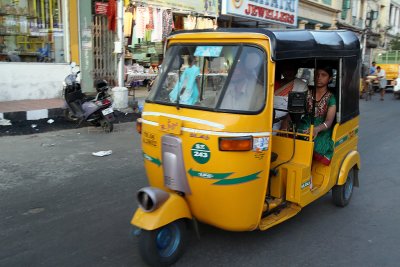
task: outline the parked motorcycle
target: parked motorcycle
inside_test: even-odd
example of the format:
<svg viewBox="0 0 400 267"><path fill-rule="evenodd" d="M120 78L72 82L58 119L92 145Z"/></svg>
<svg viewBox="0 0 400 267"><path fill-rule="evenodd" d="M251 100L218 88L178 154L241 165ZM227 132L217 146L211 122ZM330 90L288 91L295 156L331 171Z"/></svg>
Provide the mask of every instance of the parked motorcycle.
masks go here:
<svg viewBox="0 0 400 267"><path fill-rule="evenodd" d="M107 82L104 80L97 81L95 85L97 93L94 98L87 96L82 92L80 84L77 78L80 71L74 71L75 66L72 65L72 73L67 76L64 81L63 96L64 96L65 104L64 116L68 121L77 122L79 125L86 121L92 125L102 127L105 132L113 132L113 122L115 119L114 112L112 107L112 99L108 92L109 87Z"/></svg>

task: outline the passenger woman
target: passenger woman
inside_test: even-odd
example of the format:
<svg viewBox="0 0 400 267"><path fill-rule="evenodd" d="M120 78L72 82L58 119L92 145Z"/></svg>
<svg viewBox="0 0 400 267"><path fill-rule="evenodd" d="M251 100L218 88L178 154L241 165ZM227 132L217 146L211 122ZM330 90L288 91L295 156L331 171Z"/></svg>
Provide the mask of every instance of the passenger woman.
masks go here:
<svg viewBox="0 0 400 267"><path fill-rule="evenodd" d="M336 101L335 97L328 89L328 83L332 80L333 74L332 68L327 66L316 68L315 104L314 125L313 135L314 139L314 151L313 158L325 165L329 165L332 158L334 147L334 143L331 138L332 134L332 127L336 113ZM305 133L309 133L310 129L312 112L314 99L312 90L309 90L307 97L307 114L302 119L298 131Z"/></svg>
<svg viewBox="0 0 400 267"><path fill-rule="evenodd" d="M315 94L314 94L313 90L308 90L307 97L307 112L302 118L299 126L297 130L299 132L309 134L310 132L311 118L313 108L314 96L315 95L315 103L314 126L313 134L314 140L314 149L313 158L327 166L329 165L333 155L334 143L331 138L332 134L332 127L336 113L336 101L335 97L328 89L328 85L333 76L333 71L331 67L325 66L316 68L316 79ZM288 123L286 119L282 123L281 129L287 129Z"/></svg>

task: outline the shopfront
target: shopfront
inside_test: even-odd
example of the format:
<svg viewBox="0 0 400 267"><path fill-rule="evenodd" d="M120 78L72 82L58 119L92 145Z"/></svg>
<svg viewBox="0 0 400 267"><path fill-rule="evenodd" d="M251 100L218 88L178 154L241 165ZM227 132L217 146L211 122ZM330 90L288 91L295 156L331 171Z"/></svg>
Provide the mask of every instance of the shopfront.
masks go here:
<svg viewBox="0 0 400 267"><path fill-rule="evenodd" d="M217 28L218 4L218 0L204 0L200 1L182 0L149 0L147 1L135 1L126 6L124 17L125 47L125 83L127 87L133 88L145 85L157 76L158 70L163 60L163 52L165 39L172 31L181 30L204 29Z"/></svg>
<svg viewBox="0 0 400 267"><path fill-rule="evenodd" d="M70 55L68 33L65 32L68 25L68 0L0 0L0 70L2 74L2 79L0 79L0 101L4 101L28 99L53 98L60 97L63 77L67 74L68 68L67 63Z"/></svg>

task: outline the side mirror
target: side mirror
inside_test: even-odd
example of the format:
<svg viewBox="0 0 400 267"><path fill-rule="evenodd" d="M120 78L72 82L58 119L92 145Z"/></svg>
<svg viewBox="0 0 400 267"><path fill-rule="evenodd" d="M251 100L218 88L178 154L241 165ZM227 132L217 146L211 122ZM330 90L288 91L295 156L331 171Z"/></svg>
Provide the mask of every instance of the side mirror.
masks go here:
<svg viewBox="0 0 400 267"><path fill-rule="evenodd" d="M300 123L301 118L306 112L307 96L307 92L293 92L293 91L289 93L288 98L288 110L290 117L292 121L296 126L296 130L297 129Z"/></svg>

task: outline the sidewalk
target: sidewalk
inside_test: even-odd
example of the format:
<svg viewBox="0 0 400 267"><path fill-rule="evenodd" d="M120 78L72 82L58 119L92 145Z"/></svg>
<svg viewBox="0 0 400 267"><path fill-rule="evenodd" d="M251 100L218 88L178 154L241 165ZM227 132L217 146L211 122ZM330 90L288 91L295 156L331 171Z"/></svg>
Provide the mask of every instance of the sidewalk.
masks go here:
<svg viewBox="0 0 400 267"><path fill-rule="evenodd" d="M4 102L0 102L0 120L4 119L12 122L17 121L48 119L54 118L62 116L64 104L64 100L60 98L61 99L50 99L28 100L10 101ZM137 102L143 102L148 94L147 88L142 87L137 89L129 91L128 101L128 105L130 112L133 112L133 108ZM125 109L124 112L128 112Z"/></svg>

